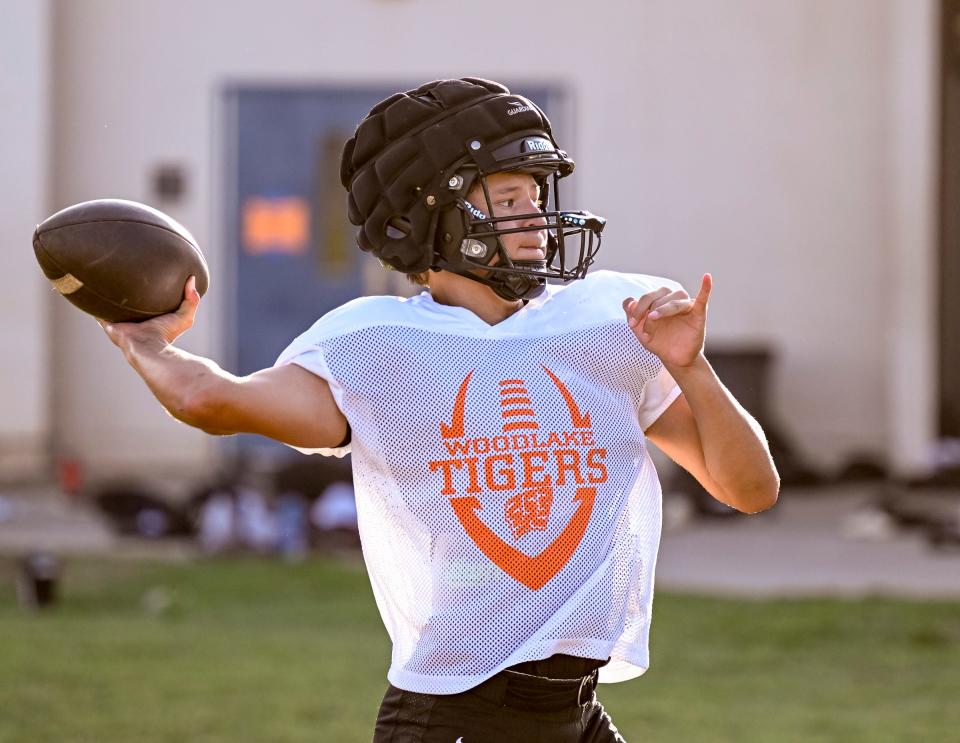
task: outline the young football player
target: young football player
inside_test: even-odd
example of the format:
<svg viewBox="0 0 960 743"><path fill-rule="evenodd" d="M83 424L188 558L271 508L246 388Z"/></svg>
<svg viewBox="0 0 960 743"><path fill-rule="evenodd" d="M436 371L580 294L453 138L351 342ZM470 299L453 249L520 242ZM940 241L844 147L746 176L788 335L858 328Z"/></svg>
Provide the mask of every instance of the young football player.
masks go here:
<svg viewBox="0 0 960 743"><path fill-rule="evenodd" d="M106 331L172 416L213 434L260 433L305 451L352 455L360 534L374 596L393 645L388 687L376 724L375 741L622 741L594 692L597 682L632 679L646 671L655 566L661 527L661 489L646 446L649 440L694 475L713 497L745 513L759 512L775 504L780 483L761 428L720 383L702 352L712 279L706 274L695 298L667 278L589 270L599 246L605 220L591 213L561 208L559 186L575 165L555 140L548 119L533 102L491 81L470 78L432 82L381 101L361 122L342 153L341 176L360 247L425 287L415 298L369 297L354 300L322 317L287 348L274 367L240 378L171 345L191 325L200 299L190 280L179 312L138 324L105 324Z"/></svg>

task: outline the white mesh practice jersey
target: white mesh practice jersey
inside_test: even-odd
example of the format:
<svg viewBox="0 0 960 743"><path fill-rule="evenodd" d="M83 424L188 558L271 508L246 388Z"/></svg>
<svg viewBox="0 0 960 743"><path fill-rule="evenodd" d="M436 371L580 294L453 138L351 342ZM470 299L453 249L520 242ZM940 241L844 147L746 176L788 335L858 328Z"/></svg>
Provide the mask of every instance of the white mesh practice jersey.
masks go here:
<svg viewBox="0 0 960 743"><path fill-rule="evenodd" d="M655 566L661 527L661 491L643 433L681 392L658 358L643 348L625 321L621 300L676 283L662 278L599 271L564 286L549 286L542 296L493 327L465 308L439 304L426 292L412 298L376 297L357 299L325 315L282 354L277 364L295 363L326 379L353 432L350 447L320 453L351 453L363 551L377 605L393 643L389 681L399 688L424 693L457 693L471 688L507 666L560 653L612 661L600 671L600 681L620 681L640 675L648 665L648 638Z"/></svg>

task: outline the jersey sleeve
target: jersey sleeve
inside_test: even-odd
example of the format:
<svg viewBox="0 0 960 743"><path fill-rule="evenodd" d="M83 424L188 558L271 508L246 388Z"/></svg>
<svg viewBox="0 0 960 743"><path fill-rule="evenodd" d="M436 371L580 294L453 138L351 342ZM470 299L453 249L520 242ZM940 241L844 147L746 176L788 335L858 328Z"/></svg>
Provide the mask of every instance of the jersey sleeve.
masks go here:
<svg viewBox="0 0 960 743"><path fill-rule="evenodd" d="M677 398L681 393L681 389L661 362L659 373L645 384L637 407L638 420L642 429L646 431Z"/></svg>
<svg viewBox="0 0 960 743"><path fill-rule="evenodd" d="M289 364L295 364L325 380L328 384L339 409L343 412L343 387L330 370L326 362L316 325L293 341L281 354L273 366L277 367ZM349 453L351 449L349 440L344 446L329 448L315 448L311 449L288 445L304 454L320 454L326 456L342 457Z"/></svg>
<svg viewBox="0 0 960 743"><path fill-rule="evenodd" d="M681 389L660 359L642 347L639 341L635 341L640 352L646 357L645 362L637 365L638 372L647 377L639 394L635 399L638 422L645 432L659 417L681 394ZM682 289L682 285L673 280L661 277L636 274L618 274L617 278L620 285L614 293L618 302L629 296L636 298L662 287L678 290ZM631 342L635 339L631 330ZM622 317L622 309L618 308Z"/></svg>

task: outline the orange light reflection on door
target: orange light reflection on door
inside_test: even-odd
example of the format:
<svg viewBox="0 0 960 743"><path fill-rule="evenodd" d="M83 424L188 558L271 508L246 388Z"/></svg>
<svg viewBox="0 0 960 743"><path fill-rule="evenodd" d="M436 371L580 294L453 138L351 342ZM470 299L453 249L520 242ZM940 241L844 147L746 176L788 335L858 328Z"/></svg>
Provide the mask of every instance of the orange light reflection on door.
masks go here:
<svg viewBox="0 0 960 743"><path fill-rule="evenodd" d="M252 197L245 200L242 209L242 240L244 252L251 255L274 253L298 255L307 251L310 221L309 204L305 198L291 196L274 198L262 197Z"/></svg>

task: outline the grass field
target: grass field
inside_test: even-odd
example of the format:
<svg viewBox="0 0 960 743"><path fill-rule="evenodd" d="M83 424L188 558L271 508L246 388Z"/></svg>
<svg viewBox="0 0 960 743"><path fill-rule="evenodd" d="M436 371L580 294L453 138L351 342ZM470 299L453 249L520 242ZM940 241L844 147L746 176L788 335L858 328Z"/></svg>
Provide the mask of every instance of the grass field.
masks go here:
<svg viewBox="0 0 960 743"><path fill-rule="evenodd" d="M172 565L136 562L68 562L60 607L36 617L19 611L13 599L11 564L0 562L0 743L193 743L370 741L377 706L384 690L389 648L360 562L327 558L294 565L248 559ZM960 603L879 600L755 601L719 600L659 592L655 602L651 671L633 682L600 686L600 695L628 741L960 741Z"/></svg>

